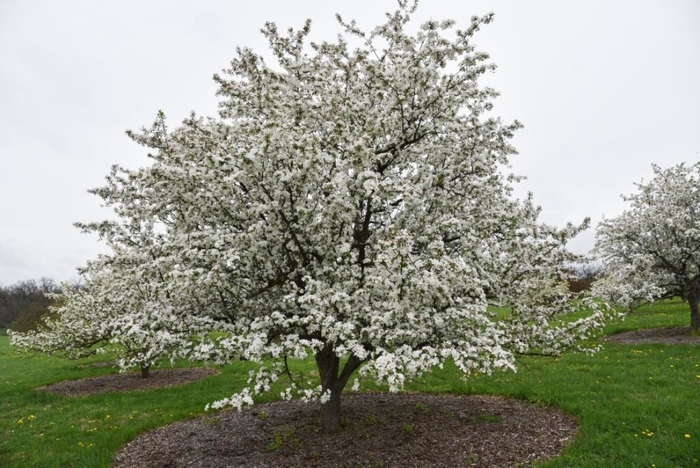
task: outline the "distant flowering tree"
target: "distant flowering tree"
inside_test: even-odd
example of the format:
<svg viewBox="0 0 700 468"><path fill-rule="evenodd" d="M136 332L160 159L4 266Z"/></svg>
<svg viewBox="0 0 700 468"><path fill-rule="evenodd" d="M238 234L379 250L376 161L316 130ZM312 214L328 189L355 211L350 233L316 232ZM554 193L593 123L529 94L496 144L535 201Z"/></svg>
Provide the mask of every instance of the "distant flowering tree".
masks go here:
<svg viewBox="0 0 700 468"><path fill-rule="evenodd" d="M472 36L493 17L472 18L470 26L447 37L455 21L428 21L412 36L403 31L416 7L401 1L399 10L369 34L338 17L344 32L335 43L305 44L311 22L283 36L271 22L263 30L278 65L270 67L252 50L240 49L223 76L215 76L222 99L218 118L202 119L193 114L174 130L168 130L161 112L152 127L129 136L151 149L152 165L135 171L114 166L106 186L93 191L115 210L119 220L82 226L99 233L115 250L111 267L118 277L147 278L185 324L209 321L225 331L188 345L186 353L194 359L213 358L224 361L242 358L261 364L251 376L250 387L213 406L251 404L253 395L270 389L271 382L287 371L287 357L315 357L321 383L312 389L291 381L283 396L320 397L322 426L329 432L340 428L340 395L352 377L369 377L397 392L406 381L451 359L465 375L513 368L518 353L558 354L602 325L604 311L595 309L583 319L564 319L588 303L573 300L567 289L566 263L574 260L564 244L588 224L560 229L538 223L539 210L530 199L521 202L511 199L513 177L502 173L515 149L508 143L520 123L505 124L490 114L496 90L478 85L478 77L496 68L471 44ZM509 307L509 313L496 314L486 308L491 304ZM149 233L138 243L131 238L138 232ZM159 319L161 311L141 323ZM127 260L138 253L140 261Z"/></svg>
<svg viewBox="0 0 700 468"><path fill-rule="evenodd" d="M690 309L690 322L692 330L700 331L700 316L698 305L700 298L700 162L692 165L681 164L666 170L654 165L654 178L647 183L637 183L638 192L622 198L630 204L630 208L617 217L604 221L599 225L595 251L605 264L606 276L596 288L599 295L628 306L655 299L679 296L688 302Z"/></svg>

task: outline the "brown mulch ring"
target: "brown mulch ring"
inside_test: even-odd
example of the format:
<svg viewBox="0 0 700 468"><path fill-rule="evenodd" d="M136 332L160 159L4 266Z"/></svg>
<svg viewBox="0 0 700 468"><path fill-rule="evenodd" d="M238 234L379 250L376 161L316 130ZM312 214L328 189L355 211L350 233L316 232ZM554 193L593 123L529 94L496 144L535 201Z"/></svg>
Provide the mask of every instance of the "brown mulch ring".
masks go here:
<svg viewBox="0 0 700 468"><path fill-rule="evenodd" d="M121 392L137 390L145 390L178 386L198 380L217 373L215 369L203 368L173 368L152 370L148 378L142 378L139 373L113 374L76 380L63 381L53 385L37 388L39 390L69 396L85 396L109 392Z"/></svg>
<svg viewBox="0 0 700 468"><path fill-rule="evenodd" d="M679 327L659 328L643 329L618 333L605 337L604 341L617 344L650 344L654 343L671 345L680 344L700 344L700 335L692 335L689 326L681 326Z"/></svg>
<svg viewBox="0 0 700 468"><path fill-rule="evenodd" d="M536 460L544 460L557 456L575 435L577 426L573 417L558 410L538 406L517 400L493 396L365 393L351 393L343 396L342 405L344 428L335 434L322 433L319 428L319 413L317 404L295 400L258 405L242 411L229 410L190 420L177 422L145 433L120 449L113 461L113 468L151 467L156 468L199 467L215 468L256 467L433 467L502 467L527 466Z"/></svg>

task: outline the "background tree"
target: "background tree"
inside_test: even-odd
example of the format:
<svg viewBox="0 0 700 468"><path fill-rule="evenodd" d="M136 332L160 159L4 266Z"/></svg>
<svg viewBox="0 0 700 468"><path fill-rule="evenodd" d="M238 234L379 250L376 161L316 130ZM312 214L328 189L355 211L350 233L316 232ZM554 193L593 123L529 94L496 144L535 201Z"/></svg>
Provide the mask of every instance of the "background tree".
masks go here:
<svg viewBox="0 0 700 468"><path fill-rule="evenodd" d="M0 330L5 330L15 317L13 317L11 313L10 314L7 306L8 294L5 287L0 286Z"/></svg>
<svg viewBox="0 0 700 468"><path fill-rule="evenodd" d="M601 222L598 229L595 250L604 263L606 276L597 289L597 293L625 305L636 304L643 301L679 296L688 302L690 309L690 322L692 330L696 332L700 329L700 316L697 303L700 299L700 163L687 166L683 164L667 169L653 165L654 177L650 182L637 184L638 192L622 198L630 204L630 208L617 217Z"/></svg>
<svg viewBox="0 0 700 468"><path fill-rule="evenodd" d="M27 304L22 310L17 318L11 323L10 327L13 331L20 332L25 332L36 329L38 327L42 324L45 317L49 317L53 314L50 309L52 303L46 304L42 302L32 301Z"/></svg>
<svg viewBox="0 0 700 468"><path fill-rule="evenodd" d="M473 35L493 17L473 18L466 29L453 32L454 21L427 21L414 36L404 31L415 8L400 0L398 12L387 15L387 21L368 33L338 17L343 33L336 42L307 43L310 24L284 35L270 22L263 30L277 63L273 68L251 49L239 49L228 70L215 77L222 99L218 118L203 119L193 115L171 132L161 112L152 127L129 136L151 149L152 165L135 171L114 166L106 186L92 191L114 209L118 220L81 226L97 233L115 250L112 265L116 277L146 279L184 322L207 320L226 331L212 343L201 338L187 351L192 358L245 359L260 363L260 370L251 376L250 387L213 406L250 404L254 393L269 390L271 382L288 371L286 358L314 356L321 384L310 388L291 381L284 394L320 398L322 427L330 431L340 428L340 395L352 376L369 377L397 392L407 381L451 358L464 374L514 368L517 353L558 354L602 324L601 310L575 321L560 320L586 303L571 301L562 265L572 260L565 243L588 224L557 229L537 222L539 211L529 198L523 202L511 199L513 176L503 175L514 148L508 143L520 123L505 124L491 113L495 90L478 85L479 77L495 68L471 43ZM487 309L490 303L510 307L510 314L501 318ZM140 241L133 240L141 232L149 233Z"/></svg>
<svg viewBox="0 0 700 468"><path fill-rule="evenodd" d="M20 326L32 328L35 323L34 316L42 310L46 312L51 301L47 294L55 293L60 291L59 286L50 278L43 277L38 280L33 280L21 281L13 285L6 287L0 287L0 329L4 329L10 327L20 316L25 315L20 321Z"/></svg>
<svg viewBox="0 0 700 468"><path fill-rule="evenodd" d="M590 262L583 263L571 268L571 277L569 280L569 288L571 292L578 293L582 291L586 291L590 289L594 282L603 276L603 268L601 264Z"/></svg>

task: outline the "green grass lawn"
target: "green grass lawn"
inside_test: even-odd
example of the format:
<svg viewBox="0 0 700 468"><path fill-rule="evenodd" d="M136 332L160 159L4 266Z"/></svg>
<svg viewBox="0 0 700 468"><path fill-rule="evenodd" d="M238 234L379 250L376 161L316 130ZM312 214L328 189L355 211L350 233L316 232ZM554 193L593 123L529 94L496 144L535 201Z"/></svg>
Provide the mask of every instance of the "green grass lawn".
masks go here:
<svg viewBox="0 0 700 468"><path fill-rule="evenodd" d="M560 358L522 358L518 372L476 377L464 382L454 367L448 365L411 384L407 389L426 392L477 393L506 395L560 408L576 416L580 425L578 435L563 455L544 466L561 467L700 467L700 346L624 345L606 344L597 355L567 354ZM114 369L82 366L107 359L99 356L76 361L40 356L28 358L15 356L6 336L0 336L0 467L107 467L115 451L142 431L201 414L207 403L229 396L243 385L251 366L243 362L223 367L219 375L177 388L120 394L116 393L77 398L69 398L33 391L37 387L65 380L114 373ZM624 321L608 324L606 334L630 329L688 324L687 306L679 301L665 301L640 309ZM313 365L307 363L296 364L310 371Z"/></svg>

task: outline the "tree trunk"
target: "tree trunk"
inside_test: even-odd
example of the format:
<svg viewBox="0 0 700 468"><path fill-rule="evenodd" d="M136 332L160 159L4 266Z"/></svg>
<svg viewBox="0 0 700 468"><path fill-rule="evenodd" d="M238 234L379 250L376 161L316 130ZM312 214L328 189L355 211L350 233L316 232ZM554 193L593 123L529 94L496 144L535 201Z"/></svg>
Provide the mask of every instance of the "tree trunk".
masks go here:
<svg viewBox="0 0 700 468"><path fill-rule="evenodd" d="M150 366L148 365L144 365L146 366L141 366L141 377L144 378L148 378L150 375Z"/></svg>
<svg viewBox="0 0 700 468"><path fill-rule="evenodd" d="M318 368L324 394L330 391L330 399L321 404L321 408L320 412L322 428L324 432L338 432L341 428L341 413L340 409L341 395L344 388L353 372L364 362L358 359L354 355L350 355L341 372L339 374L340 364L340 358L336 356L333 347L329 344L315 354L315 358Z"/></svg>
<svg viewBox="0 0 700 468"><path fill-rule="evenodd" d="M338 432L341 428L341 415L340 406L342 389L338 391L337 389L335 390L331 390L331 395L330 399L321 405L320 415L321 417L321 425L325 433L326 432Z"/></svg>

